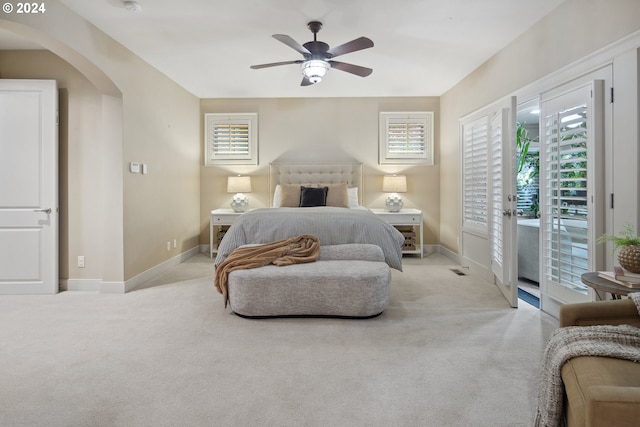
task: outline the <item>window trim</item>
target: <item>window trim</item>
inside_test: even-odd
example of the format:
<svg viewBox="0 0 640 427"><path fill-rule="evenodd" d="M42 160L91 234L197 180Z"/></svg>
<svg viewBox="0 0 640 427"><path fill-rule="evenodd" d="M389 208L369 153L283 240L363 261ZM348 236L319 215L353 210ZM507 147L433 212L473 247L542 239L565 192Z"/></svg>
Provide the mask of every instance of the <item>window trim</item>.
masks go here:
<svg viewBox="0 0 640 427"><path fill-rule="evenodd" d="M227 165L258 165L258 140L257 135L258 131L257 120L257 113L206 113L204 117L204 162L205 166ZM219 124L238 125L248 125L248 152L235 155L228 155L230 154L215 156L213 145L213 131L212 127Z"/></svg>
<svg viewBox="0 0 640 427"><path fill-rule="evenodd" d="M379 112L379 164L415 164L434 165L433 153L434 149L434 113L429 111L420 111L416 112ZM398 154L394 155L389 153L389 125L395 123L404 123L409 124L418 124L424 126L423 154Z"/></svg>

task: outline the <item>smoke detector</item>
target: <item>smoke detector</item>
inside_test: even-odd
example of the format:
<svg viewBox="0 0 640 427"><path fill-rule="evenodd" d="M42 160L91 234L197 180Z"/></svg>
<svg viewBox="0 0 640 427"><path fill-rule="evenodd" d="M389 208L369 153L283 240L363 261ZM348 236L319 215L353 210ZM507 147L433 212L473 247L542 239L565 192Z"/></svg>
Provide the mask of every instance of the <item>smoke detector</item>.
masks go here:
<svg viewBox="0 0 640 427"><path fill-rule="evenodd" d="M131 0L126 0L122 2L124 6L128 11L135 12L139 12L142 10L142 6L139 2Z"/></svg>

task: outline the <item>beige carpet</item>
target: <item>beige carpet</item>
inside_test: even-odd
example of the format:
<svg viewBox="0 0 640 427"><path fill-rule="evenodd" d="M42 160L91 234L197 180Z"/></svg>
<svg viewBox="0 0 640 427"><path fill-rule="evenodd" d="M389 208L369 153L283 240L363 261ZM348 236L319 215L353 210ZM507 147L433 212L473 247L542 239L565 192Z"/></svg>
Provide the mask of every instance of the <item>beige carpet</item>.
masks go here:
<svg viewBox="0 0 640 427"><path fill-rule="evenodd" d="M458 276L450 271L451 261L439 255L404 259L405 272L394 272L390 307L378 318L367 320L307 319L246 320L227 311L212 283L212 260L200 254L138 290L122 295L65 292L54 296L0 296L0 426L474 426L529 426L533 420L541 355L547 338L558 322L521 301L519 310L510 308L495 286L470 276Z"/></svg>

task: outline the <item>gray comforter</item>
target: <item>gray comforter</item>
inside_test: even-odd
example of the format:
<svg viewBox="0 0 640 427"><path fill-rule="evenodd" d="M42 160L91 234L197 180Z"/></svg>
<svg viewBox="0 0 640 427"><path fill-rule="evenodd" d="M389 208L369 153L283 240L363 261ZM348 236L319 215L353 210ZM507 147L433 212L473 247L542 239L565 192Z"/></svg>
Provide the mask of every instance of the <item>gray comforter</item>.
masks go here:
<svg viewBox="0 0 640 427"><path fill-rule="evenodd" d="M386 263L392 268L402 271L402 249L405 237L393 227L368 210L327 207L311 207L309 208L266 208L252 210L240 216L229 229L219 245L215 265L219 265L235 248L248 244L262 244L293 237L303 234L311 234L319 238L321 246L351 243L368 243L377 245L383 250Z"/></svg>

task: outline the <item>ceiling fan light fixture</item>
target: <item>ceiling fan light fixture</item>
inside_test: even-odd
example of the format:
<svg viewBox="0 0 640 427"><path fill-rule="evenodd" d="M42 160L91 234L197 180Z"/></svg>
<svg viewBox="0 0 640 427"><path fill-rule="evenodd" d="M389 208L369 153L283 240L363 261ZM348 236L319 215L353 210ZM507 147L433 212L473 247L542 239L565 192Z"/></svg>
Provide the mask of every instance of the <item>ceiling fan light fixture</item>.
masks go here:
<svg viewBox="0 0 640 427"><path fill-rule="evenodd" d="M319 60L311 60L305 61L302 65L302 72L305 77L312 83L316 83L320 82L325 75L330 66L328 62L323 60Z"/></svg>

